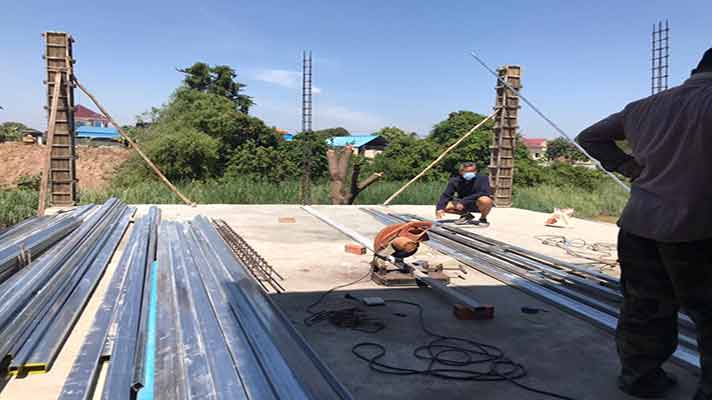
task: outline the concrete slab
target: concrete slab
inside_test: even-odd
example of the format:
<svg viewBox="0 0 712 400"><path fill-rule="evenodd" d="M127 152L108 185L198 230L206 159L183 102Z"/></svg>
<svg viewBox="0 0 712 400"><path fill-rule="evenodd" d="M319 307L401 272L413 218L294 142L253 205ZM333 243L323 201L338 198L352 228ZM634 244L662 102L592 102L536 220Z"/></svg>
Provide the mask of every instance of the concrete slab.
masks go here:
<svg viewBox="0 0 712 400"><path fill-rule="evenodd" d="M370 257L346 253L343 246L352 241L301 210L299 206L271 205L202 205L198 206L162 205L163 219L187 220L198 214L225 220L271 263L285 278L286 293L273 296L320 356L358 399L430 399L436 396L449 399L540 399L544 397L523 390L508 382L495 383L447 381L430 376L397 376L380 374L369 369L368 364L351 354L351 347L362 341L378 342L388 349L383 361L411 368L425 368L426 364L412 356L415 348L434 339L420 328L416 309L399 303L367 310L370 315L384 322L385 330L372 334L334 327L327 323L309 327L304 324L307 306L315 301L328 289L367 277ZM628 399L616 390L614 382L618 367L614 343L611 335L478 272L470 271L461 279L453 279L455 287L483 302L495 304L497 316L493 321L458 321L452 316L450 304L427 289L406 288L385 289L374 284L367 278L330 296L319 306L336 307L347 304L343 298L344 293L375 295L414 302L423 305L426 326L442 335L454 335L497 346L511 359L524 365L530 374L522 383L580 399ZM0 393L0 400L50 399L55 398L89 326L119 254L117 254L50 374L14 380ZM496 209L491 217L492 227L477 232L564 259L561 249L540 245L532 236L540 233L553 234L562 230L543 226L545 214L513 209ZM366 236L373 237L383 225L355 207L318 206L317 209ZM575 227L565 231L566 237L581 237L589 241L615 242L616 226L608 224L577 220ZM681 387L668 398L675 399L690 399L696 377L691 373L671 365L670 369L680 378ZM423 246L417 257L454 266L454 261ZM390 210L413 213L432 218L433 208L426 206L392 206ZM522 305L548 310L535 315L521 314ZM296 223L280 223L279 217L293 217ZM149 206L138 206L138 215L144 214Z"/></svg>

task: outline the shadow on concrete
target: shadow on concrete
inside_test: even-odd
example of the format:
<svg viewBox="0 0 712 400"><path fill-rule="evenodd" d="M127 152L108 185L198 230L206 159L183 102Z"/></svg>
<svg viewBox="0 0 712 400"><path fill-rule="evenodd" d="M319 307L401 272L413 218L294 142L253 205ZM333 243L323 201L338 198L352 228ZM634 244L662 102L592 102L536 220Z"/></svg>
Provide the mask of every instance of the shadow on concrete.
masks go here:
<svg viewBox="0 0 712 400"><path fill-rule="evenodd" d="M495 319L485 321L464 321L454 318L450 303L428 288L405 288L343 289L331 294L314 309L319 310L352 307L359 303L343 298L348 293L357 297L372 296L415 302L423 306L426 326L441 335L463 337L500 348L509 359L524 366L529 374L517 382L576 399L632 399L616 389L615 381L619 368L613 336L609 333L523 293L506 286L458 286L458 289L484 303L495 305ZM428 362L414 357L414 349L435 339L421 329L417 308L402 304L371 307L361 306L369 317L384 322L384 329L374 334L335 326L326 321L309 327L304 321L309 315L305 309L325 292L302 292L271 295L318 354L357 399L521 399L545 399L550 397L526 391L510 382L481 382L448 380L426 375L388 375L371 370L368 363L352 354L352 346L365 341L383 345L388 351L381 361L411 369L427 369ZM696 379L691 372L670 364L667 368L679 378L680 386L667 399L688 399L693 395ZM522 306L543 310L535 314L522 313ZM486 370L486 366L476 368Z"/></svg>

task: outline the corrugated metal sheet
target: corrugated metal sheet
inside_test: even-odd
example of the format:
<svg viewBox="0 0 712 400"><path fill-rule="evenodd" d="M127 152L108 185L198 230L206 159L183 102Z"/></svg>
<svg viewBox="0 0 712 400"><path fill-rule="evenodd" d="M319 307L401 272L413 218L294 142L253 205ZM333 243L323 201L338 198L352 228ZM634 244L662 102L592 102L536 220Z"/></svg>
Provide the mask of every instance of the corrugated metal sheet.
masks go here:
<svg viewBox="0 0 712 400"><path fill-rule="evenodd" d="M104 139L110 139L117 140L121 137L117 130L113 127L109 128L101 127L89 126L83 125L85 126L77 126L75 130L77 138Z"/></svg>
<svg viewBox="0 0 712 400"><path fill-rule="evenodd" d="M343 147L349 145L359 148L380 137L377 135L360 135L358 136L335 136L327 140L328 144L332 146L339 147Z"/></svg>

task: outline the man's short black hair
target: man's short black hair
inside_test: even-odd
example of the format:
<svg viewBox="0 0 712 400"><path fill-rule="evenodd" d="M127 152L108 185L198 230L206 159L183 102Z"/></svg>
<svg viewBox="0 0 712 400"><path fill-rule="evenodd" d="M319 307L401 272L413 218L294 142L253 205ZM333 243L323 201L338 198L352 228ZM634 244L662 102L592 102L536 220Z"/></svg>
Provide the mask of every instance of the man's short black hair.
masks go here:
<svg viewBox="0 0 712 400"><path fill-rule="evenodd" d="M696 69L692 70L692 74L703 72L712 72L712 48L709 48L704 54Z"/></svg>
<svg viewBox="0 0 712 400"><path fill-rule="evenodd" d="M476 169L477 169L476 164L473 162L462 162L459 167L459 172L462 172L464 169L473 167Z"/></svg>

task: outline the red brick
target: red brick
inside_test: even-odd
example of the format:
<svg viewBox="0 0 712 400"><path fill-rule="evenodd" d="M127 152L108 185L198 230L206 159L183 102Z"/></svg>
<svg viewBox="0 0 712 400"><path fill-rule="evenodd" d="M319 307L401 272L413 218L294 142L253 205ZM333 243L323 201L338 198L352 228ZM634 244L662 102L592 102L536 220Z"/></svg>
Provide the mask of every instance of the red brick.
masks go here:
<svg viewBox="0 0 712 400"><path fill-rule="evenodd" d="M366 254L366 249L363 245L356 243L349 243L345 245L345 250L346 252L358 255L362 255Z"/></svg>

